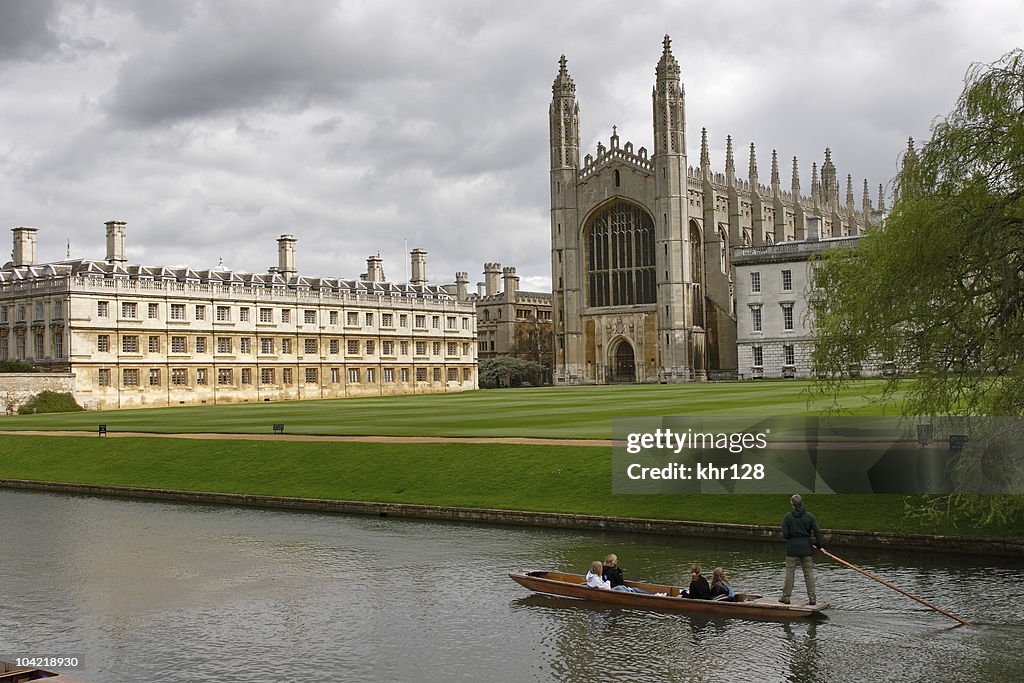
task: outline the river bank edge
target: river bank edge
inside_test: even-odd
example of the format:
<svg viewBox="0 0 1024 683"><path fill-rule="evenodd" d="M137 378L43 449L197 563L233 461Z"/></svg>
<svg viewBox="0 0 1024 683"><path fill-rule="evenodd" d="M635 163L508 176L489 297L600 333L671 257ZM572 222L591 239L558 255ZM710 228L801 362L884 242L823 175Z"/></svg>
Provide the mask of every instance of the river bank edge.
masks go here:
<svg viewBox="0 0 1024 683"><path fill-rule="evenodd" d="M384 518L392 517L582 530L610 531L672 536L763 541L781 541L777 526L621 517L566 513L540 512L504 509L468 508L414 504L339 500L114 486L0 478L0 488L69 494L214 505L364 515ZM1016 557L1024 556L1024 541L962 537L958 536L833 529L823 530L828 546L878 548L933 552L953 552L965 554Z"/></svg>

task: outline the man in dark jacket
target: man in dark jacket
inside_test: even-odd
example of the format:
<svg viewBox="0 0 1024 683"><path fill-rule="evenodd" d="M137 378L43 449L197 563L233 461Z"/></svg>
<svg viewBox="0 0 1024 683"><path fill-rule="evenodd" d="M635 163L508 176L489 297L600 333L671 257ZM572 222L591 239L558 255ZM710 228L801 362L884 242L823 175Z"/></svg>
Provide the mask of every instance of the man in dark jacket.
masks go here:
<svg viewBox="0 0 1024 683"><path fill-rule="evenodd" d="M783 537L787 540L786 557L786 575L781 602L789 605L794 583L796 565L800 563L805 582L809 605L816 605L815 580L813 570L813 555L815 547L823 547L821 530L814 516L803 508L802 497L797 493L791 497L792 510L785 516L781 526ZM813 532L815 545L812 545L811 538Z"/></svg>

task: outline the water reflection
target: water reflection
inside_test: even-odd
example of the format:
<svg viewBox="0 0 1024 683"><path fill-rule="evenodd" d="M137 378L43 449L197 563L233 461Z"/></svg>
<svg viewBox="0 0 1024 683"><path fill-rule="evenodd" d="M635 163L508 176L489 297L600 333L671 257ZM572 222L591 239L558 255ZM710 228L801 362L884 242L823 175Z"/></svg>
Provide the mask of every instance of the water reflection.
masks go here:
<svg viewBox="0 0 1024 683"><path fill-rule="evenodd" d="M598 678L639 681L690 680L715 681L941 680L972 681L1022 679L1017 649L1024 635L1024 562L851 550L842 556L980 625L977 629L951 628L951 622L856 573L824 560L817 565L819 595L833 604L828 621L779 623L627 609L530 594L507 578L507 572L528 568L582 571L594 559L616 552L629 579L685 582L690 561L726 567L737 589L772 595L782 587L782 549L780 545L470 525L99 499L0 490L0 578L6 606L0 613L0 654L51 652L79 654L87 663L77 674L92 681L353 680L591 681Z"/></svg>

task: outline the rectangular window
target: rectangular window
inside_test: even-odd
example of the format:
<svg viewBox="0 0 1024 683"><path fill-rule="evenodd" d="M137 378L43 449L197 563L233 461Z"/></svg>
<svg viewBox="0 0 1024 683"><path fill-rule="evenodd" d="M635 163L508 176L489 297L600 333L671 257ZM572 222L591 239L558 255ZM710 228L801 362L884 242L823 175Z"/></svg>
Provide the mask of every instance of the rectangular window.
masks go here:
<svg viewBox="0 0 1024 683"><path fill-rule="evenodd" d="M305 384L317 384L317 368L305 368Z"/></svg>
<svg viewBox="0 0 1024 683"><path fill-rule="evenodd" d="M157 319L159 316L159 305L156 303L148 303L148 319Z"/></svg>
<svg viewBox="0 0 1024 683"><path fill-rule="evenodd" d="M331 383L336 384L340 382L340 368L331 368L330 373L331 371Z"/></svg>
<svg viewBox="0 0 1024 683"><path fill-rule="evenodd" d="M409 341L401 341L400 344L400 351L401 355L408 355L409 351Z"/></svg>
<svg viewBox="0 0 1024 683"><path fill-rule="evenodd" d="M761 293L761 280L759 272L750 272L750 283L751 287L750 291L753 293Z"/></svg>
<svg viewBox="0 0 1024 683"><path fill-rule="evenodd" d="M432 316L432 328L435 329L440 329L440 316Z"/></svg>
<svg viewBox="0 0 1024 683"><path fill-rule="evenodd" d="M399 314L399 326L403 328L408 327L408 314Z"/></svg>
<svg viewBox="0 0 1024 683"><path fill-rule="evenodd" d="M26 308L24 304L18 304L18 321L25 321L26 317ZM104 305L104 311L106 310L105 307L106 302L102 302ZM105 313L100 317L106 317Z"/></svg>
<svg viewBox="0 0 1024 683"><path fill-rule="evenodd" d="M415 328L422 329L426 328L426 315L415 315L414 320L414 324Z"/></svg>
<svg viewBox="0 0 1024 683"><path fill-rule="evenodd" d="M348 383L359 383L360 379L360 373L359 369L355 368L348 368Z"/></svg>
<svg viewBox="0 0 1024 683"><path fill-rule="evenodd" d="M187 369L183 368L173 368L171 371L171 384L175 386L183 386L187 384Z"/></svg>
<svg viewBox="0 0 1024 683"><path fill-rule="evenodd" d="M751 308L751 321L752 331L757 332L762 332L762 310L760 306L755 306Z"/></svg>
<svg viewBox="0 0 1024 683"><path fill-rule="evenodd" d="M340 345L338 339L329 339L329 354L335 355L339 353L339 349Z"/></svg>
<svg viewBox="0 0 1024 683"><path fill-rule="evenodd" d="M458 382L458 368L447 368L447 381L452 382Z"/></svg>
<svg viewBox="0 0 1024 683"><path fill-rule="evenodd" d="M219 368L217 371L217 383L222 386L227 385L233 385L232 369L228 368Z"/></svg>
<svg viewBox="0 0 1024 683"><path fill-rule="evenodd" d="M260 353L266 355L270 355L274 353L274 342L272 338L260 338Z"/></svg>
<svg viewBox="0 0 1024 683"><path fill-rule="evenodd" d="M44 335L41 333L35 333L34 338L35 355L34 357L38 359L44 357Z"/></svg>
<svg viewBox="0 0 1024 683"><path fill-rule="evenodd" d="M139 347L139 340L138 336L130 335L122 337L122 353L138 353Z"/></svg>
<svg viewBox="0 0 1024 683"><path fill-rule="evenodd" d="M432 355L437 356L441 355L441 342L432 342Z"/></svg>
<svg viewBox="0 0 1024 683"><path fill-rule="evenodd" d="M292 372L291 368L282 368L282 383L286 385L292 385Z"/></svg>
<svg viewBox="0 0 1024 683"><path fill-rule="evenodd" d="M207 385L207 372L206 368L200 368L196 370L196 385Z"/></svg>
<svg viewBox="0 0 1024 683"><path fill-rule="evenodd" d="M259 323L273 323L273 309L269 308L265 308L261 307L259 310Z"/></svg>
<svg viewBox="0 0 1024 683"><path fill-rule="evenodd" d="M160 369L153 368L149 370L149 386L160 386Z"/></svg>
<svg viewBox="0 0 1024 683"><path fill-rule="evenodd" d="M394 383L394 372L393 368L384 368L382 371L382 376L383 382L388 383Z"/></svg>
<svg viewBox="0 0 1024 683"><path fill-rule="evenodd" d="M304 339L304 354L317 354L317 339Z"/></svg>
<svg viewBox="0 0 1024 683"><path fill-rule="evenodd" d="M339 317L337 311L329 311L329 321L330 325L337 325Z"/></svg>
<svg viewBox="0 0 1024 683"><path fill-rule="evenodd" d="M427 381L427 369L419 366L416 370L416 381L423 382Z"/></svg>
<svg viewBox="0 0 1024 683"><path fill-rule="evenodd" d="M753 366L757 367L761 367L763 364L763 351L761 346L752 346Z"/></svg>
<svg viewBox="0 0 1024 683"><path fill-rule="evenodd" d="M239 307L239 322L250 322L250 309L247 307Z"/></svg>
<svg viewBox="0 0 1024 683"><path fill-rule="evenodd" d="M382 316L382 321L381 323L382 327L391 328L393 327L394 316L390 313L383 313Z"/></svg>
<svg viewBox="0 0 1024 683"><path fill-rule="evenodd" d="M316 324L316 311L307 309L304 312L304 324Z"/></svg>
<svg viewBox="0 0 1024 683"><path fill-rule="evenodd" d="M795 365L795 352L794 345L783 345L784 353L784 365L791 366Z"/></svg>
<svg viewBox="0 0 1024 683"><path fill-rule="evenodd" d="M171 336L171 352L173 353L180 354L187 353L187 344L186 337L182 336Z"/></svg>
<svg viewBox="0 0 1024 683"><path fill-rule="evenodd" d="M97 376L97 382L99 386L110 386L110 369L99 369Z"/></svg>
<svg viewBox="0 0 1024 683"><path fill-rule="evenodd" d="M160 337L158 336L152 335L148 337L148 353L160 353Z"/></svg>
<svg viewBox="0 0 1024 683"><path fill-rule="evenodd" d="M358 326L358 313L350 311L346 315L346 325L351 326Z"/></svg>
<svg viewBox="0 0 1024 683"><path fill-rule="evenodd" d="M375 372L375 368L366 368L366 381L368 384L372 384L376 382Z"/></svg>
<svg viewBox="0 0 1024 683"><path fill-rule="evenodd" d="M271 385L275 383L275 372L273 368L262 368L260 371L260 383L263 385Z"/></svg>
<svg viewBox="0 0 1024 683"><path fill-rule="evenodd" d="M138 386L139 380L138 369L131 368L123 370L123 386Z"/></svg>
<svg viewBox="0 0 1024 683"><path fill-rule="evenodd" d="M137 304L134 302L122 302L121 309L121 317L125 319L133 319L137 318Z"/></svg>
<svg viewBox="0 0 1024 683"><path fill-rule="evenodd" d="M283 338L281 341L281 353L285 355L290 355L292 352L292 340L289 338Z"/></svg>
<svg viewBox="0 0 1024 683"><path fill-rule="evenodd" d="M185 320L185 304L171 304L170 310L172 311L170 316L172 320Z"/></svg>
<svg viewBox="0 0 1024 683"><path fill-rule="evenodd" d="M365 327L372 327L374 323L373 324L374 318L374 314L371 312L367 312L365 315Z"/></svg>
<svg viewBox="0 0 1024 683"><path fill-rule="evenodd" d="M435 366L432 373L434 383L435 382L441 382L441 368Z"/></svg>
<svg viewBox="0 0 1024 683"><path fill-rule="evenodd" d="M415 344L415 355L420 356L426 356L426 342L421 341L417 341Z"/></svg>
<svg viewBox="0 0 1024 683"><path fill-rule="evenodd" d="M793 304L782 304L783 324L784 330L791 331L794 329L793 311Z"/></svg>
<svg viewBox="0 0 1024 683"><path fill-rule="evenodd" d="M206 316L205 314L206 308L204 305L195 305L195 320L205 320Z"/></svg>
<svg viewBox="0 0 1024 683"><path fill-rule="evenodd" d="M347 355L359 355L359 341L350 339L346 343L346 351Z"/></svg>
<svg viewBox="0 0 1024 683"><path fill-rule="evenodd" d="M447 329L456 329L457 322L457 318L454 316L448 316L446 319L447 325Z"/></svg>
<svg viewBox="0 0 1024 683"><path fill-rule="evenodd" d="M400 368L400 381L407 384L410 380L410 373L408 368Z"/></svg>
<svg viewBox="0 0 1024 683"><path fill-rule="evenodd" d="M56 358L63 358L63 332L55 332L52 339L53 347L53 356Z"/></svg>
<svg viewBox="0 0 1024 683"><path fill-rule="evenodd" d="M470 345L467 341L462 344L462 355L467 357L470 353Z"/></svg>
<svg viewBox="0 0 1024 683"><path fill-rule="evenodd" d="M381 353L385 356L394 356L394 342L390 341L382 341L382 348Z"/></svg>
<svg viewBox="0 0 1024 683"><path fill-rule="evenodd" d="M252 339L247 337L241 337L240 340L240 346L239 351L243 354L251 354L251 345Z"/></svg>
<svg viewBox="0 0 1024 683"><path fill-rule="evenodd" d="M4 305L0 307L0 322L4 323L8 322L8 306Z"/></svg>
<svg viewBox="0 0 1024 683"><path fill-rule="evenodd" d="M464 382L471 381L472 377L472 370L469 368L462 368L462 378Z"/></svg>
<svg viewBox="0 0 1024 683"><path fill-rule="evenodd" d="M458 346L456 342L447 342L447 356L452 357L458 355Z"/></svg>
<svg viewBox="0 0 1024 683"><path fill-rule="evenodd" d="M230 306L222 306L218 305L216 308L216 321L223 322L230 321Z"/></svg>
<svg viewBox="0 0 1024 683"><path fill-rule="evenodd" d="M464 330L468 330L469 328L469 317L462 317L462 329Z"/></svg>
<svg viewBox="0 0 1024 683"><path fill-rule="evenodd" d="M207 338L203 337L197 337L195 341L195 353L200 354L205 354L207 351Z"/></svg>
<svg viewBox="0 0 1024 683"><path fill-rule="evenodd" d="M787 292L792 291L792 270L782 270L782 290Z"/></svg>
<svg viewBox="0 0 1024 683"><path fill-rule="evenodd" d="M230 337L217 337L217 354L230 354L232 350L232 341Z"/></svg>
<svg viewBox="0 0 1024 683"><path fill-rule="evenodd" d="M109 343L110 339L109 335L97 335L97 352L101 353L105 353L109 352Z"/></svg>
<svg viewBox="0 0 1024 683"><path fill-rule="evenodd" d="M365 351L366 355L371 356L369 355L374 355L375 351L375 342L372 340L367 340L365 343Z"/></svg>
<svg viewBox="0 0 1024 683"><path fill-rule="evenodd" d="M281 323L290 323L290 309L281 309Z"/></svg>
<svg viewBox="0 0 1024 683"><path fill-rule="evenodd" d="M250 368L242 368L240 372L241 378L241 384L248 385L252 384L252 373Z"/></svg>
<svg viewBox="0 0 1024 683"><path fill-rule="evenodd" d="M44 307L42 301L37 301L35 304L35 319L40 320L44 319Z"/></svg>

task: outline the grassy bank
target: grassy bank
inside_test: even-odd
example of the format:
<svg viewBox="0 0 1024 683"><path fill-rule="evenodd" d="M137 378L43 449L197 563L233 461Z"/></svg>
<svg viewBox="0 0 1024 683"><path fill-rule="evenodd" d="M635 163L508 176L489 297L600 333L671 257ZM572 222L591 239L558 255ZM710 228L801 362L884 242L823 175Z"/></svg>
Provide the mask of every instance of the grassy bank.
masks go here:
<svg viewBox="0 0 1024 683"><path fill-rule="evenodd" d="M189 440L152 438L46 437L0 435L0 478L30 479L61 482L332 499L576 513L651 518L777 525L789 506L785 495L612 495L608 450L604 448L500 445L258 442L239 440ZM1020 528L990 528L981 532L947 526L931 527L904 518L904 497L892 495L807 495L808 504L825 527L835 528L1020 538Z"/></svg>
<svg viewBox="0 0 1024 683"><path fill-rule="evenodd" d="M10 417L0 418L0 430L95 430L98 424L106 424L111 431L173 433L269 433L273 423L284 423L289 433L341 435L464 436L518 436L564 438L610 438L612 418L631 416L689 415L729 415L762 416L823 414L834 404L828 400L809 401L808 382L782 381L676 385L644 385L496 390L443 394L251 404L219 405ZM835 404L853 414L868 415L882 414L883 406L876 404L881 385L868 381L852 384Z"/></svg>

